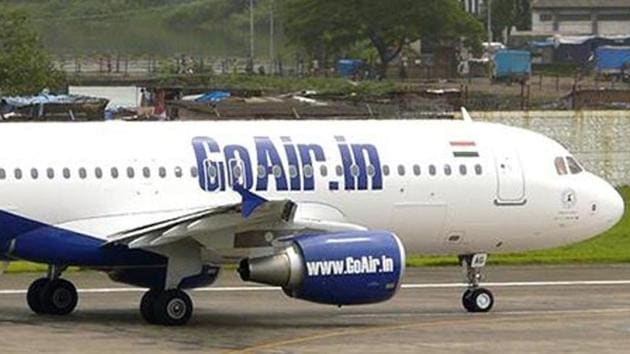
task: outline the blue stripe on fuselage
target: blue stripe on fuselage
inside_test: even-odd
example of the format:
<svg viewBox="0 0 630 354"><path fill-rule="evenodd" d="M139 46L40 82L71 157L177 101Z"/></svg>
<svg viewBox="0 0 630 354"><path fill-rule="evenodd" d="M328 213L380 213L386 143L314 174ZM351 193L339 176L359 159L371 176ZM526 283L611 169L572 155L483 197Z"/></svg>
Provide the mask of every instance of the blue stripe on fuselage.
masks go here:
<svg viewBox="0 0 630 354"><path fill-rule="evenodd" d="M123 245L117 245L102 247L104 241L90 236L53 226L0 210L0 255L5 254L10 251L10 257L41 263L93 267L133 266L162 265L166 264L166 258L154 253L141 250L132 250ZM16 240L12 248L10 245L12 240Z"/></svg>

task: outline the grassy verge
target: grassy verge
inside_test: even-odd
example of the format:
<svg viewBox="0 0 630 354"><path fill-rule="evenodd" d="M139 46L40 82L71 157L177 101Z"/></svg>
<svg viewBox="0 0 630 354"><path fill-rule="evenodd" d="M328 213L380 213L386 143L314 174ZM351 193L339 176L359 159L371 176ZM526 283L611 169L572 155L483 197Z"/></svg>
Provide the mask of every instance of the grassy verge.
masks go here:
<svg viewBox="0 0 630 354"><path fill-rule="evenodd" d="M572 245L548 250L499 255L492 255L489 260L489 264L512 265L535 264L559 264L582 263L625 263L630 262L630 207L630 187L622 187L620 191L626 203L626 209L624 217L615 227L596 238ZM407 261L409 267L458 265L456 256L410 256ZM43 265L26 262L12 262L7 270L8 273L31 272L44 272L47 268Z"/></svg>

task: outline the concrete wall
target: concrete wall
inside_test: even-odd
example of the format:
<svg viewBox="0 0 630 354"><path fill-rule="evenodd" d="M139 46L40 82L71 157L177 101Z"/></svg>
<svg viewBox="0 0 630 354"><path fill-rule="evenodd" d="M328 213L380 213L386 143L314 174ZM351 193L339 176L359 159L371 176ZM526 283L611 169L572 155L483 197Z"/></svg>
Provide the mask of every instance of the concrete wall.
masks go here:
<svg viewBox="0 0 630 354"><path fill-rule="evenodd" d="M548 136L564 144L576 156L586 169L608 180L616 185L630 185L630 110L626 111L536 111L524 112L520 111L508 112L470 112L474 120L495 122L530 129Z"/></svg>

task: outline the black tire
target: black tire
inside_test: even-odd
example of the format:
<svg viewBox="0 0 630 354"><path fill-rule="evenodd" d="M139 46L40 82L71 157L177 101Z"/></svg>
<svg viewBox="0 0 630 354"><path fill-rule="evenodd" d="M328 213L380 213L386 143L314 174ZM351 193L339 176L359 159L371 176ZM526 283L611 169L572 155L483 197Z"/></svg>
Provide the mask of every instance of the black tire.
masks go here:
<svg viewBox="0 0 630 354"><path fill-rule="evenodd" d="M41 295L42 289L46 286L49 281L47 278L41 278L34 281L29 287L27 293L27 303L29 307L34 313L39 314L44 314L46 313L41 301Z"/></svg>
<svg viewBox="0 0 630 354"><path fill-rule="evenodd" d="M140 311L143 318L147 323L153 324L157 323L154 313L154 306L155 300L159 294L159 290L153 290L153 289L146 292L142 297L140 305Z"/></svg>
<svg viewBox="0 0 630 354"><path fill-rule="evenodd" d="M494 303L494 299L492 293L488 290L484 288L477 288L473 289L470 289L465 292L463 298L463 303L465 308L470 312L487 312L491 310Z"/></svg>
<svg viewBox="0 0 630 354"><path fill-rule="evenodd" d="M191 318L193 310L193 305L189 296L184 292L180 290L167 290L159 293L155 299L153 305L154 315L157 323L168 326L180 326L186 324Z"/></svg>
<svg viewBox="0 0 630 354"><path fill-rule="evenodd" d="M69 281L62 279L57 279L47 283L40 293L40 301L46 313L60 316L69 314L76 308L78 301L78 295L75 286Z"/></svg>

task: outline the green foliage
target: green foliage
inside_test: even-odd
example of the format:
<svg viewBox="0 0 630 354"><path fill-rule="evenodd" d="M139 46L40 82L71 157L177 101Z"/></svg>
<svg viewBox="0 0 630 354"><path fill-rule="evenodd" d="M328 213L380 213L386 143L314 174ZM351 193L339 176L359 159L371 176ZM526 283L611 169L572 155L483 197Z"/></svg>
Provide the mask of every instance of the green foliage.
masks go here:
<svg viewBox="0 0 630 354"><path fill-rule="evenodd" d="M387 1L353 0L342 1L328 0L286 0L283 5L283 15L286 34L292 42L305 48L309 54L323 61L342 55L359 43L369 41L377 52L381 63L381 74L384 74L387 64L397 57L404 45L419 39L425 39L437 41L454 40L465 37L471 46L479 48L483 29L480 23L463 11L458 1L454 0L395 0Z"/></svg>
<svg viewBox="0 0 630 354"><path fill-rule="evenodd" d="M63 83L63 75L55 69L48 55L43 48L37 36L31 28L27 18L23 13L15 11L0 12L0 93L7 95L35 94L46 88L56 89Z"/></svg>
<svg viewBox="0 0 630 354"><path fill-rule="evenodd" d="M630 187L624 187L619 189L625 201L626 207L624 216L618 224L608 231L592 239L568 246L561 247L549 250L537 251L500 255L491 255L489 259L492 264L551 264L574 263L625 263L630 262ZM441 256L438 257L412 257L408 258L408 264L412 266L439 265L457 265L457 258Z"/></svg>

